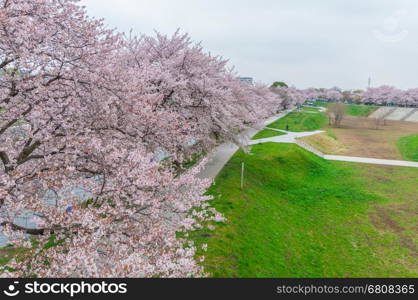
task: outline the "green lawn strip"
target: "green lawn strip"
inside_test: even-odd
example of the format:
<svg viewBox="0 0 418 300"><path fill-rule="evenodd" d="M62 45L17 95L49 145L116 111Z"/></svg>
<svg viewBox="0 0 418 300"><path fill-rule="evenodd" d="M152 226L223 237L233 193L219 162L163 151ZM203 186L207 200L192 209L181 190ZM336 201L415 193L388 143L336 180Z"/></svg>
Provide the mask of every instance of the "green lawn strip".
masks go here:
<svg viewBox="0 0 418 300"><path fill-rule="evenodd" d="M346 112L348 115L355 116L368 116L373 112L379 108L378 106L367 105L347 104L345 106ZM314 105L321 107L327 107L332 103L322 103L318 101L314 103L316 104Z"/></svg>
<svg viewBox="0 0 418 300"><path fill-rule="evenodd" d="M198 250L198 256L204 255L206 259L203 264L205 270L215 277L405 277L418 275L413 249L416 236L414 216L410 208L392 216L392 222L398 222L396 230L386 228L387 224L374 225L372 217L377 209L383 210L392 205L416 205L417 196L414 192L418 170L410 168L392 168L326 161L294 145L268 143L253 146L250 155L239 150L216 178L216 183L209 191L215 198L210 203L227 217L227 223L218 225L215 231L199 231L190 234L200 249L200 244L208 244L208 251ZM245 162L245 190L240 189L241 162ZM400 237L410 240L407 246ZM381 180L372 180L373 176L380 176ZM387 184L387 178L393 178L391 184ZM377 219L382 214L376 214Z"/></svg>
<svg viewBox="0 0 418 300"><path fill-rule="evenodd" d="M328 102L324 102L316 101L314 103L315 106L324 107L328 107L329 103Z"/></svg>
<svg viewBox="0 0 418 300"><path fill-rule="evenodd" d="M7 247L0 248L0 269L5 265L15 256L23 253L27 251L28 251L28 249L22 248L16 248L9 246L5 246Z"/></svg>
<svg viewBox="0 0 418 300"><path fill-rule="evenodd" d="M303 107L303 111L315 112L319 112L319 109L314 107L305 107L307 106Z"/></svg>
<svg viewBox="0 0 418 300"><path fill-rule="evenodd" d="M364 117L368 116L378 108L377 106L356 105L355 105L347 105L345 106L346 112L347 114L353 116L364 116Z"/></svg>
<svg viewBox="0 0 418 300"><path fill-rule="evenodd" d="M266 126L268 127L278 129L286 130L286 126L289 125L289 131L295 132L310 131L318 130L323 126L327 124L328 118L325 114L321 113L315 113L293 112L280 119Z"/></svg>
<svg viewBox="0 0 418 300"><path fill-rule="evenodd" d="M287 133L285 133L278 131L268 129L264 129L256 134L252 139L253 140L261 139L266 138L277 136L285 135Z"/></svg>
<svg viewBox="0 0 418 300"><path fill-rule="evenodd" d="M418 161L418 133L417 135L413 135L400 138L397 143L398 148L402 155L405 160L416 161Z"/></svg>

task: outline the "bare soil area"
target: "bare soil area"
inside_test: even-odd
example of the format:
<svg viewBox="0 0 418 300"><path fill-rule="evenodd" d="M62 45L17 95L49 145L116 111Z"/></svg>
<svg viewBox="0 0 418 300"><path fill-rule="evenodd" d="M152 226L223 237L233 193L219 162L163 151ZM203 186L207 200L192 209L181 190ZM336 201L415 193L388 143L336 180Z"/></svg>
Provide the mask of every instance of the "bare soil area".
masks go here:
<svg viewBox="0 0 418 300"><path fill-rule="evenodd" d="M304 138L302 140L308 143L327 154L354 156L375 158L388 159L397 159L402 160L402 156L397 147L396 142L402 137L412 135L418 133L418 123L413 122L393 121L386 121L386 125L381 124L377 128L374 120L364 117L360 117L346 116L339 128L328 127L322 128L328 132Z"/></svg>

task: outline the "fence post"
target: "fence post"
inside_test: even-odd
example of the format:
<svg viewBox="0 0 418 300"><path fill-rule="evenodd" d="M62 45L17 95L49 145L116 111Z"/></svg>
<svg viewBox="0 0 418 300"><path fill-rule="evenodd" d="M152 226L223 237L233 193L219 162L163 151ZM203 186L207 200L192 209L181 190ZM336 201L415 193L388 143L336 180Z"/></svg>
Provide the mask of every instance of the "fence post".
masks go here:
<svg viewBox="0 0 418 300"><path fill-rule="evenodd" d="M243 190L244 180L244 170L245 166L243 161L242 163L241 174L241 190Z"/></svg>

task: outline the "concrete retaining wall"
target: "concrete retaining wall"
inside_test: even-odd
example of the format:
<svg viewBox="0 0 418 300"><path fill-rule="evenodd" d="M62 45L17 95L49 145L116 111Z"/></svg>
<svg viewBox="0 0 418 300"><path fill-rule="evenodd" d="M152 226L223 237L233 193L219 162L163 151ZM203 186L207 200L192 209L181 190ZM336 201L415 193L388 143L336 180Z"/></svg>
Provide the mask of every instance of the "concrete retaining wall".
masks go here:
<svg viewBox="0 0 418 300"><path fill-rule="evenodd" d="M416 111L416 108L412 108L392 107L380 107L380 108L373 112L369 117L370 118L383 118L389 120L403 121L414 122L418 122L418 111Z"/></svg>
<svg viewBox="0 0 418 300"><path fill-rule="evenodd" d="M412 122L418 122L418 110L415 112L407 118L406 117L405 121Z"/></svg>
<svg viewBox="0 0 418 300"><path fill-rule="evenodd" d="M387 118L389 120L401 120L410 113L413 109L409 108L396 108L396 110L391 113Z"/></svg>

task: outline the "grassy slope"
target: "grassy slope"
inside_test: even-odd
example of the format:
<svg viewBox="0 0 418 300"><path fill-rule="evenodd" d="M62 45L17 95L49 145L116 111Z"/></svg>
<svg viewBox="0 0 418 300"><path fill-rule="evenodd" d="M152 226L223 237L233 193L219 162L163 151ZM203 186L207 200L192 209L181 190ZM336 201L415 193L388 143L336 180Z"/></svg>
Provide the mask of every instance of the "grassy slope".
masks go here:
<svg viewBox="0 0 418 300"><path fill-rule="evenodd" d="M397 144L398 148L402 155L405 160L418 161L418 135L410 135L412 136L408 136L400 138Z"/></svg>
<svg viewBox="0 0 418 300"><path fill-rule="evenodd" d="M302 108L304 109L302 110L306 111L315 112L319 112L319 109L314 107L308 107L306 106Z"/></svg>
<svg viewBox="0 0 418 300"><path fill-rule="evenodd" d="M347 114L353 116L367 116L369 115L373 112L379 108L376 106L357 105L355 104L346 104L345 106ZM316 103L315 101L315 105L321 107L328 107L330 103L320 103L318 100Z"/></svg>
<svg viewBox="0 0 418 300"><path fill-rule="evenodd" d="M346 111L347 114L353 116L363 116L365 117L369 115L377 109L379 107L374 106L358 105L345 105Z"/></svg>
<svg viewBox="0 0 418 300"><path fill-rule="evenodd" d="M265 129L256 134L252 139L253 140L261 139L266 138L283 135L285 135L285 133L273 130Z"/></svg>
<svg viewBox="0 0 418 300"><path fill-rule="evenodd" d="M211 202L228 220L226 224L219 224L214 232L196 232L191 235L198 244L208 243L208 253L199 252L207 258L204 264L206 270L216 277L390 277L417 276L416 257L416 217L414 213L418 196L415 191L418 170L410 168L395 168L363 165L326 161L309 153L295 145L269 143L253 146L251 156L239 151L227 164L216 179L217 184L209 190L216 198ZM246 163L245 188L242 192L239 187L241 162Z"/></svg>
<svg viewBox="0 0 418 300"><path fill-rule="evenodd" d="M289 125L289 131L296 132L307 131L311 131L319 129L323 126L328 122L328 118L325 114L321 113L310 113L296 112L292 112L286 116L268 125L267 127L285 130L287 125Z"/></svg>
<svg viewBox="0 0 418 300"><path fill-rule="evenodd" d="M322 103L318 101L314 102L316 106L323 107L328 107L328 103L327 102L323 103Z"/></svg>

